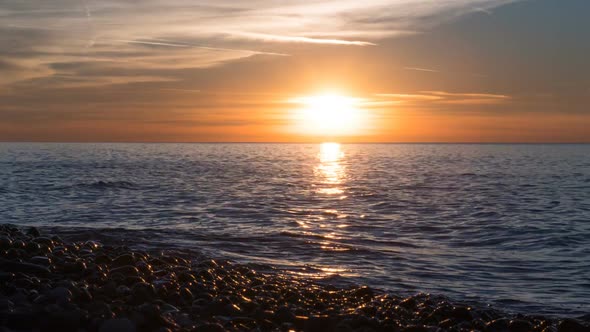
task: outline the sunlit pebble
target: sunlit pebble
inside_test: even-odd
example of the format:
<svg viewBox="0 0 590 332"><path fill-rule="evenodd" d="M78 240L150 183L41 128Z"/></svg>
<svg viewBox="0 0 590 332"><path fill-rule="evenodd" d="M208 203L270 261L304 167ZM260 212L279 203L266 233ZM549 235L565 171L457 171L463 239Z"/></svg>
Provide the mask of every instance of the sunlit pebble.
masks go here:
<svg viewBox="0 0 590 332"><path fill-rule="evenodd" d="M28 297L19 293L13 298L23 300L40 298L36 304L43 306L43 294L65 286L73 295L60 296L62 304L86 310L92 315L101 315L105 320L104 326L93 326L90 330L104 331L115 324L124 324L131 329L136 324L132 317L141 313L153 312L157 321L173 324L164 330L174 331L181 327L190 327L194 324L202 324L220 330L224 328L274 330L303 330L305 326L290 326L288 322L262 322L247 316L248 303L255 302L250 308L261 305L271 314L292 297L297 300L289 303L291 314L283 317L296 317L298 322L325 323L322 319L328 313L338 313L332 318L336 321L343 315L352 315L360 321L368 321L379 317L375 324L389 323L401 328L416 324L431 325L433 331L437 327L459 330L476 328L483 331L487 326L502 325L527 328L531 326L556 327L556 321L520 316L502 320L497 311L493 311L483 320L466 321L459 323L452 321L452 315L464 316L458 308L486 316L486 311L451 304L446 300L426 294L421 294L403 299L388 295L381 295L367 287L344 289L313 284L308 277L300 279L285 275L269 275L259 274L247 267L220 261L207 260L196 263L171 255L154 256L122 248L95 248L97 255L88 255L89 245L60 243L53 254L45 252L46 256L56 257L55 252L60 252L72 260L80 259L94 268L94 275L106 272L102 278L85 277L86 266L74 266L69 276L61 275L54 270L50 279L26 276L20 272L16 285L23 285L23 290L43 284L47 286L28 290ZM116 280L108 271L112 268L111 261L123 255L134 258L129 262L138 267L144 263L144 268L135 275L135 270L127 268L132 274ZM215 297L223 297L226 305L217 308L222 319L198 316L202 309L212 306ZM107 313L101 312L104 308L93 309L89 305L96 294L113 303L112 310L107 307ZM160 316L159 310L146 311L148 304L137 302L141 296L160 302L162 310L167 316ZM424 320L440 307L454 308L450 320L446 309L438 311L443 315L440 322ZM37 253L21 252L18 258L2 257L16 262L20 259L38 262ZM142 285L154 285L158 291L149 294L142 291ZM62 310L59 305L53 303L42 308L49 312ZM562 327L586 328L578 323L562 321ZM320 269L325 273L346 271L342 269L325 267ZM100 257L110 257L102 265L92 263ZM116 284L126 280L139 280L139 284ZM191 269L201 274L190 276L185 273ZM152 272L147 267L152 265L163 272ZM114 285L112 289L101 287L105 282ZM89 326L80 326L74 330L89 330ZM33 321L34 313L29 313L29 320ZM76 281L66 280L70 277L81 279ZM5 301L9 310L13 305ZM0 292L0 305L4 293ZM11 233L12 239L20 237ZM311 278L322 278L316 274ZM0 227L0 234L6 230ZM325 330L332 330L329 325ZM15 276L8 275L9 280Z"/></svg>

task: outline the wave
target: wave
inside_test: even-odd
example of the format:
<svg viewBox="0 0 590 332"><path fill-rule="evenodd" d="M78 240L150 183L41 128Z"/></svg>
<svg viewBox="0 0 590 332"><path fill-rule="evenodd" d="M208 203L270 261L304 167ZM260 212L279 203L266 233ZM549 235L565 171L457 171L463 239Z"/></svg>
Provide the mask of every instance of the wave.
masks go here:
<svg viewBox="0 0 590 332"><path fill-rule="evenodd" d="M90 183L79 184L75 186L77 187L102 190L113 189L127 189L131 190L138 189L137 185L135 183L127 181L104 181L100 180Z"/></svg>

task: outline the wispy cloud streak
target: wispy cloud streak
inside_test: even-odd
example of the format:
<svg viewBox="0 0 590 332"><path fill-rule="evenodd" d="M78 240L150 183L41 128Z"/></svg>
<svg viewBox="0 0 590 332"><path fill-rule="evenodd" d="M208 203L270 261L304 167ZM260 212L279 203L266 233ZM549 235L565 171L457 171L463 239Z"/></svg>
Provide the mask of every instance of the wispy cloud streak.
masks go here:
<svg viewBox="0 0 590 332"><path fill-rule="evenodd" d="M145 69L144 77L152 77L151 71L184 68L204 68L254 56L286 56L285 44L306 44L310 47L325 45L337 47L363 47L378 46L384 38L423 32L437 25L466 13L489 10L517 0L378 0L366 2L355 0L320 0L303 3L293 0L278 1L272 0L243 1L227 0L204 0L197 3L184 0L147 0L140 2L130 0L112 1L86 0L55 0L51 1L3 2L0 11L0 33L13 37L0 39L0 49L7 51L2 56L7 59L35 58L23 79L30 79L31 72L63 75L52 67L52 63L71 62L88 62L111 53L111 63L103 62L106 67L122 62L136 70ZM434 69L407 66L406 70L436 73ZM14 73L10 82L18 81L18 74ZM150 54L144 51L151 46Z"/></svg>
<svg viewBox="0 0 590 332"><path fill-rule="evenodd" d="M415 94L381 93L375 94L376 100L377 105L392 105L407 104L414 105L443 104L466 105L484 105L506 103L513 99L513 97L504 94L482 93L463 93L440 91L421 91Z"/></svg>
<svg viewBox="0 0 590 332"><path fill-rule="evenodd" d="M371 42L350 40L335 39L313 38L301 36L294 36L274 35L270 34L254 33L243 32L241 33L237 33L236 35L242 36L256 40L259 40L271 42L292 43L305 43L316 44L339 45L369 46L376 46L377 44Z"/></svg>
<svg viewBox="0 0 590 332"><path fill-rule="evenodd" d="M402 68L405 70L416 71L424 72L435 73L439 73L440 71L432 69L423 68L415 67L406 67Z"/></svg>

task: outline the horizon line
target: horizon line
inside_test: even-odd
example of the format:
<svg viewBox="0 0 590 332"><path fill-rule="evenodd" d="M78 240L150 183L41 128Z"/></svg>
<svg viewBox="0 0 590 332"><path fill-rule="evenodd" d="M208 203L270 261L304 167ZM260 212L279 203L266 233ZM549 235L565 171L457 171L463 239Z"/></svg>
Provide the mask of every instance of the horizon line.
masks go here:
<svg viewBox="0 0 590 332"><path fill-rule="evenodd" d="M371 142L355 142L347 141L339 142L336 140L328 140L315 142L297 141L292 142L274 141L6 141L0 140L0 144L11 143L35 143L58 144L320 144L327 143L350 144L412 144L416 145L423 144L440 144L489 145L513 145L517 144L528 145L583 145L590 144L590 141L554 142L550 141L530 142L522 141L500 142L492 141L488 142L468 141L464 142L442 141L393 141Z"/></svg>

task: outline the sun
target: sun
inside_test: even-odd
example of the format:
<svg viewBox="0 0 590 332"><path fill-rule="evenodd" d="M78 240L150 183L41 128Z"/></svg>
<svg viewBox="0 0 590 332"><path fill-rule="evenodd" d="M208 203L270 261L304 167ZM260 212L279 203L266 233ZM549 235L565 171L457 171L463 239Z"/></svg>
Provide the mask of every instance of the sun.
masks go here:
<svg viewBox="0 0 590 332"><path fill-rule="evenodd" d="M295 102L302 106L297 112L300 131L306 134L318 136L348 136L358 134L364 121L362 109L360 109L361 99L334 94L325 94L323 95L306 96L295 99Z"/></svg>

